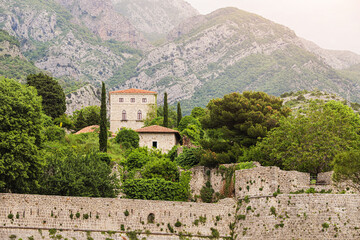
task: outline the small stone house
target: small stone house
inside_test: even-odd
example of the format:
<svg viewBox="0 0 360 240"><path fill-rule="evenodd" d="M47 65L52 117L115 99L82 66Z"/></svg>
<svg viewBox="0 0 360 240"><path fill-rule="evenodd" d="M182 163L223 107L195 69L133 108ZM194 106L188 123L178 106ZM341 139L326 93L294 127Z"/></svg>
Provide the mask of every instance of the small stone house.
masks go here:
<svg viewBox="0 0 360 240"><path fill-rule="evenodd" d="M175 145L179 144L180 138L180 134L178 131L168 128L156 125L146 127L135 130L139 135L140 139L139 143L140 147L144 147L146 146L150 148L156 148L161 150L161 151L166 153L170 151Z"/></svg>

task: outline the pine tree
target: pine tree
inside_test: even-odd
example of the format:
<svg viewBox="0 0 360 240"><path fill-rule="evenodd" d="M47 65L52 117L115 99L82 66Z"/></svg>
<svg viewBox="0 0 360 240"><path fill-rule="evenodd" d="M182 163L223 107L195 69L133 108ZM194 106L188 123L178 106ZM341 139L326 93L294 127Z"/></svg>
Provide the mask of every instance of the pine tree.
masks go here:
<svg viewBox="0 0 360 240"><path fill-rule="evenodd" d="M179 124L182 118L182 114L181 109L180 102L178 102L177 107L177 126L179 126Z"/></svg>
<svg viewBox="0 0 360 240"><path fill-rule="evenodd" d="M105 85L103 81L102 84L101 101L100 120L100 124L99 143L99 147L101 152L107 152L107 128L106 109L106 94Z"/></svg>
<svg viewBox="0 0 360 240"><path fill-rule="evenodd" d="M167 94L165 91L164 96L164 105L163 109L164 113L162 114L164 114L164 118L163 125L164 127L168 127L168 105L167 98Z"/></svg>

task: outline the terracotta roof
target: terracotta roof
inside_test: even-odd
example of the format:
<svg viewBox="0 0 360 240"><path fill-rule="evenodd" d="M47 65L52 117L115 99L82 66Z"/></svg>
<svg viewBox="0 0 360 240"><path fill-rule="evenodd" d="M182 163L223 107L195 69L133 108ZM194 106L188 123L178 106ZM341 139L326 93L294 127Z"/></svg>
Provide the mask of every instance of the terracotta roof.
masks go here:
<svg viewBox="0 0 360 240"><path fill-rule="evenodd" d="M130 89L122 90L109 92L109 94L118 93L132 93L147 94L157 94L156 92L152 91L144 90L140 89L136 89L132 88Z"/></svg>
<svg viewBox="0 0 360 240"><path fill-rule="evenodd" d="M100 125L91 125L93 126L89 126L82 129L75 133L75 134L88 133L93 132L100 127L98 126Z"/></svg>
<svg viewBox="0 0 360 240"><path fill-rule="evenodd" d="M152 126L142 128L135 130L136 132L141 133L172 133L179 134L179 132L175 130L168 128L156 125L152 125Z"/></svg>

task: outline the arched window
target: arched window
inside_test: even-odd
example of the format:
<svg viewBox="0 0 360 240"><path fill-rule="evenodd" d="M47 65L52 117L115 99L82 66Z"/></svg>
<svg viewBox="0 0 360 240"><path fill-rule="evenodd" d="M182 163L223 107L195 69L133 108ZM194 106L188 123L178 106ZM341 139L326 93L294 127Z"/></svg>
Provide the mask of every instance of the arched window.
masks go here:
<svg viewBox="0 0 360 240"><path fill-rule="evenodd" d="M122 112L122 120L127 120L126 116L126 112L124 109Z"/></svg>
<svg viewBox="0 0 360 240"><path fill-rule="evenodd" d="M137 113L137 120L142 120L142 113L140 109Z"/></svg>

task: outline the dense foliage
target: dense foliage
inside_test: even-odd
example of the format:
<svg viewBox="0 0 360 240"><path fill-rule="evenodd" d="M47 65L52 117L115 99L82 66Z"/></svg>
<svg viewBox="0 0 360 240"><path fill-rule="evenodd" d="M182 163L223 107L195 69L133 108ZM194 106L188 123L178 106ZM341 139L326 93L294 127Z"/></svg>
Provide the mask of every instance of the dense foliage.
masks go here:
<svg viewBox="0 0 360 240"><path fill-rule="evenodd" d="M90 152L85 154L77 153L68 149L63 149L65 150L49 154L46 156L47 164L40 182L40 193L50 195L75 196L98 197L116 197L119 189L118 180L115 175L111 174L111 169L105 161L102 161L103 156L99 153L95 152Z"/></svg>
<svg viewBox="0 0 360 240"><path fill-rule="evenodd" d="M13 80L0 77L0 145L0 191L4 192L26 193L30 192L38 187L37 181L43 164L43 160L39 153L39 148L44 139L43 134L43 122L41 102L41 98L37 96L37 92L33 87L29 87L16 82Z"/></svg>
<svg viewBox="0 0 360 240"><path fill-rule="evenodd" d="M244 160L255 160L264 165L277 166L287 170L295 170L313 173L317 173L332 170L331 163L337 154L350 149L358 149L360 142L359 133L360 119L358 115L354 113L352 109L339 102L331 101L326 104L322 102L313 102L306 108L296 112L288 118L282 118L279 127L274 129L260 142L244 156Z"/></svg>
<svg viewBox="0 0 360 240"><path fill-rule="evenodd" d="M36 88L38 93L38 95L42 97L42 102L43 110L45 114L54 118L58 117L64 114L66 110L65 95L61 87L57 81L50 77L42 73L37 74L31 74L27 76L27 84Z"/></svg>
<svg viewBox="0 0 360 240"><path fill-rule="evenodd" d="M139 139L140 141L139 135L138 133L131 129L124 128L118 132L115 138L115 140L116 142L121 144L123 147L127 148L131 147L134 148L138 148L139 146Z"/></svg>
<svg viewBox="0 0 360 240"><path fill-rule="evenodd" d="M349 184L354 188L359 191L360 191L360 149L355 149L357 150L352 150L344 152L342 152L336 155L333 162L333 171L334 169L333 179L338 182L348 181L348 185Z"/></svg>
<svg viewBox="0 0 360 240"><path fill-rule="evenodd" d="M161 178L143 179L135 179L127 180L123 183L122 188L124 192L128 198L138 199L155 200L185 201L187 201L189 197L190 192L189 185L191 173L189 172L183 172L180 177L180 181L178 182L167 181Z"/></svg>
<svg viewBox="0 0 360 240"><path fill-rule="evenodd" d="M258 92L244 92L243 94L235 93L225 95L224 98L211 100L207 106L209 111L207 116L202 119L202 123L206 129L219 129L228 140L247 146L255 145L259 137L265 137L268 131L273 128L278 126L278 121L281 116L287 116L291 110L282 108L282 100L276 97L267 95L266 93Z"/></svg>

